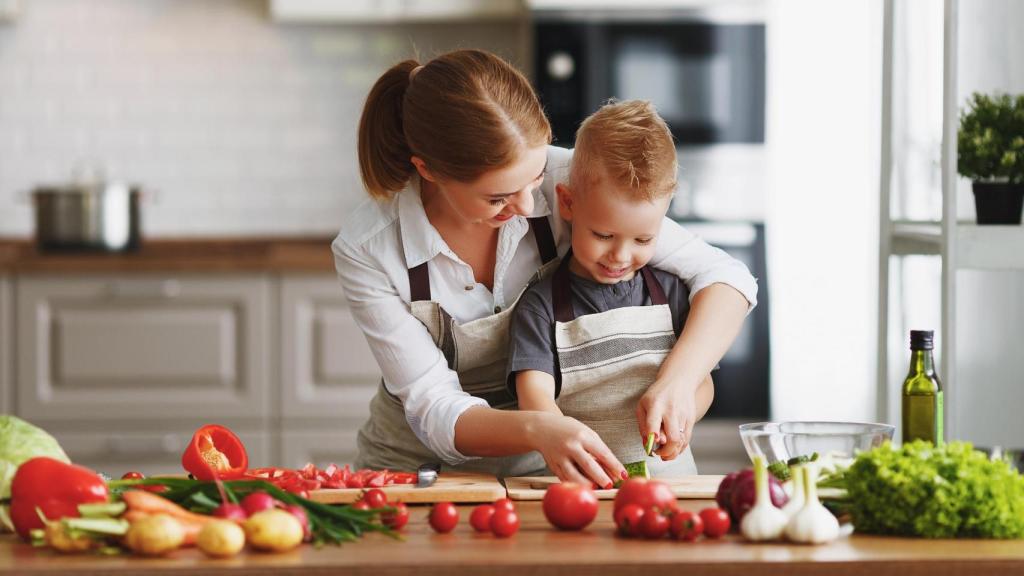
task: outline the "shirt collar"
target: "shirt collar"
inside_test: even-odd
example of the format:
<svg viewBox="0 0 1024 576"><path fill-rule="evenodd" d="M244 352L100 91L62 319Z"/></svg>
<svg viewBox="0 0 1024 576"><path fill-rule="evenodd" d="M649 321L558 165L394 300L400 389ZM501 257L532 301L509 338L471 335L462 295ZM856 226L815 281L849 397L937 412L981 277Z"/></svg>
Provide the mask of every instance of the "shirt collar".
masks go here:
<svg viewBox="0 0 1024 576"><path fill-rule="evenodd" d="M445 241L427 218L422 202L419 177L414 175L404 189L398 193L398 210L403 249L407 267L412 268L430 260L439 254L450 251ZM534 207L529 218L548 216L553 212L542 190L539 186L533 191ZM525 224L526 217L516 216L504 226L508 226L515 221L518 226Z"/></svg>

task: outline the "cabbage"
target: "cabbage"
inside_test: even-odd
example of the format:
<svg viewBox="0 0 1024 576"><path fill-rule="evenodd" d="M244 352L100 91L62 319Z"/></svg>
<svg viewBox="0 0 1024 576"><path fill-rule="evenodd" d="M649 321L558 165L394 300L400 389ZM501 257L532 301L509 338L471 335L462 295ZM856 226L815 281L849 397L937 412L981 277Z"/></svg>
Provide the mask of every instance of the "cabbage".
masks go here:
<svg viewBox="0 0 1024 576"><path fill-rule="evenodd" d="M0 415L0 502L11 497L11 484L17 470L21 463L34 457L47 456L69 464L69 459L55 438L40 428L11 415ZM0 532L14 530L8 514L6 505L0 505Z"/></svg>

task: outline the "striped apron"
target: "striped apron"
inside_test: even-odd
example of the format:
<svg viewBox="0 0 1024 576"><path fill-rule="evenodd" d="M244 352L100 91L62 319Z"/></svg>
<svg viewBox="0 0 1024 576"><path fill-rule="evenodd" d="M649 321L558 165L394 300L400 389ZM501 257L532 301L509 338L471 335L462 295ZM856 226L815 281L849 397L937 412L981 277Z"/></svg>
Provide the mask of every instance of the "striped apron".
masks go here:
<svg viewBox="0 0 1024 576"><path fill-rule="evenodd" d="M564 414L577 419L594 430L623 464L645 460L652 476L678 476L698 474L689 446L674 460L666 462L656 455L646 456L635 412L640 398L655 379L662 363L676 342L672 316L663 288L647 266L640 270L651 305L619 308L576 318L572 305L569 267L570 251L555 272L552 281L555 334L560 381L556 390L556 402Z"/></svg>
<svg viewBox="0 0 1024 576"><path fill-rule="evenodd" d="M411 297L411 313L424 324L447 361L449 368L457 372L462 390L474 396L485 399L492 408L517 409L516 401L506 386L506 373L509 329L514 303L497 314L459 324L436 302L432 302L427 265L427 261L409 270ZM355 465L360 468L414 470L422 464L440 462L439 457L423 444L410 428L402 402L388 391L382 381L377 393L370 403L370 416L357 435L359 453ZM442 470L455 470L463 472L479 472L500 477L540 474L546 467L541 454L535 451L524 454L504 457L474 459L455 467L443 465ZM556 246L547 216L528 219L544 265L538 272L538 276L557 264Z"/></svg>

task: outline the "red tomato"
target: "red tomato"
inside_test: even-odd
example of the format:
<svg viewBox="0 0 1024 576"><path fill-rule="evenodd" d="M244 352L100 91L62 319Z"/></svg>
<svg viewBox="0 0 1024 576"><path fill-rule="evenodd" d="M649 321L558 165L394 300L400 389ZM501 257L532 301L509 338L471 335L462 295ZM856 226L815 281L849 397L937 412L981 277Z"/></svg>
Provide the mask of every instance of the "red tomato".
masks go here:
<svg viewBox="0 0 1024 576"><path fill-rule="evenodd" d="M686 541L694 541L703 532L704 526L701 516L697 515L690 511L682 510L672 515L670 522L670 532L674 538Z"/></svg>
<svg viewBox="0 0 1024 576"><path fill-rule="evenodd" d="M544 496L542 505L545 516L552 525L563 530L579 530L590 524L597 515L598 507L598 500L594 491L590 487L577 483L567 482L553 485L548 488Z"/></svg>
<svg viewBox="0 0 1024 576"><path fill-rule="evenodd" d="M614 512L614 521L621 535L629 537L640 535L639 528L642 519L645 513L644 509L638 505L634 504L627 504L617 511Z"/></svg>
<svg viewBox="0 0 1024 576"><path fill-rule="evenodd" d="M503 538L510 537L516 533L520 526L520 520L515 511L500 509L496 509L491 519L491 530L496 537Z"/></svg>
<svg viewBox="0 0 1024 576"><path fill-rule="evenodd" d="M664 537L668 531L670 526L669 520L657 507L650 507L645 510L639 524L639 532L644 538L651 539L658 539Z"/></svg>
<svg viewBox="0 0 1024 576"><path fill-rule="evenodd" d="M166 486L162 485L137 485L135 488L154 493L160 493L167 490ZM145 479L146 477L142 473L135 471L130 471L123 474L122 479Z"/></svg>
<svg viewBox="0 0 1024 576"><path fill-rule="evenodd" d="M474 530L481 533L489 531L491 519L495 512L494 505L484 504L475 507L472 512L470 518L470 523Z"/></svg>
<svg viewBox="0 0 1024 576"><path fill-rule="evenodd" d="M380 517L383 524L394 530L400 530L408 523L409 517L409 512L407 506L401 502L390 504L390 506L395 509L394 512L383 512Z"/></svg>
<svg viewBox="0 0 1024 576"><path fill-rule="evenodd" d="M493 504L495 511L502 510L512 511L516 511L514 503L511 499L507 498L503 498L496 500Z"/></svg>
<svg viewBox="0 0 1024 576"><path fill-rule="evenodd" d="M130 471L123 474L122 479L143 479L146 477L142 473L135 471Z"/></svg>
<svg viewBox="0 0 1024 576"><path fill-rule="evenodd" d="M364 501L373 509L384 507L388 504L386 495L384 491L378 488L373 488L363 493L362 500Z"/></svg>
<svg viewBox="0 0 1024 576"><path fill-rule="evenodd" d="M362 500L359 500L352 504L351 506L353 509L365 511L370 509L369 504Z"/></svg>
<svg viewBox="0 0 1024 576"><path fill-rule="evenodd" d="M614 501L614 510L617 511L624 506L630 504L635 504L645 509L653 507L663 510L671 509L676 503L675 497L668 485L660 481L641 478L630 478L619 488Z"/></svg>
<svg viewBox="0 0 1024 576"><path fill-rule="evenodd" d="M729 532L731 523L729 514L720 508L707 508L700 511L699 516L704 524L704 534L709 538L717 538Z"/></svg>
<svg viewBox="0 0 1024 576"><path fill-rule="evenodd" d="M459 513L455 505L450 502L442 502L434 505L429 516L429 522L432 528L437 532L442 534L451 532L457 525L459 518Z"/></svg>

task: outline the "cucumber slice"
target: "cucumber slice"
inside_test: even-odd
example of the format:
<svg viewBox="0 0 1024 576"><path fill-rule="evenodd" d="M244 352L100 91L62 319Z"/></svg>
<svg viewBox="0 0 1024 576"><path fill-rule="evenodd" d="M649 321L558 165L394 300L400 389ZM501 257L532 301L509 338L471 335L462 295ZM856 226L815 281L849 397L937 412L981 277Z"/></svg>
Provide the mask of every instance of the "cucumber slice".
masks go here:
<svg viewBox="0 0 1024 576"><path fill-rule="evenodd" d="M630 478L639 477L649 479L650 476L646 461L640 461L636 462L625 464L625 468Z"/></svg>

